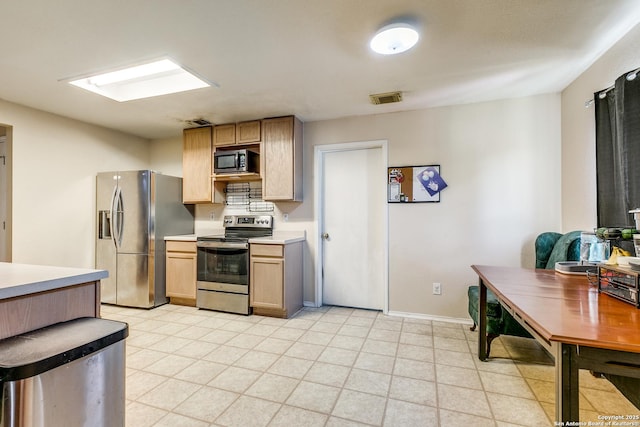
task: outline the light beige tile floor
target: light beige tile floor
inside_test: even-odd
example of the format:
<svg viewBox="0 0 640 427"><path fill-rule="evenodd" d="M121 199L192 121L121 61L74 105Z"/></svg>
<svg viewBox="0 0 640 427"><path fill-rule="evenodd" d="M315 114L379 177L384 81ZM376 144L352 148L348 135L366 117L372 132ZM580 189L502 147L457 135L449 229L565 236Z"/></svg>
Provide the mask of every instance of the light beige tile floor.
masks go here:
<svg viewBox="0 0 640 427"><path fill-rule="evenodd" d="M491 359L481 363L477 358L477 332L470 332L467 325L388 316L378 312L337 307L306 308L290 319L235 315L167 304L149 311L102 305L102 317L129 323L129 335L126 342L126 425L130 427L287 426L443 426L551 426L554 412L554 372L550 356L533 340L501 336L493 342ZM598 415L625 415L639 413L608 381L580 371L580 421L598 421Z"/></svg>

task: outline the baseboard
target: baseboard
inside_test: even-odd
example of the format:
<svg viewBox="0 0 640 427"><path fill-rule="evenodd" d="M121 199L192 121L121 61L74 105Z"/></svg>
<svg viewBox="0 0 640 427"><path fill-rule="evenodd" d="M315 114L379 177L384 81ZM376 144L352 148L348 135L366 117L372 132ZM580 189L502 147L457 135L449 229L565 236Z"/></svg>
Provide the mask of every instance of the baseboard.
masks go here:
<svg viewBox="0 0 640 427"><path fill-rule="evenodd" d="M427 320L468 325L472 325L473 321L468 318L457 318L444 316L430 315L417 313L403 312L393 311L389 311L387 314L390 316L395 316Z"/></svg>
<svg viewBox="0 0 640 427"><path fill-rule="evenodd" d="M416 313L394 311L390 311L386 314L390 316L413 318L434 321L470 325L474 324L472 320L468 318L456 318L444 316L431 315ZM307 307L318 308L315 302L309 301L304 301L302 306Z"/></svg>

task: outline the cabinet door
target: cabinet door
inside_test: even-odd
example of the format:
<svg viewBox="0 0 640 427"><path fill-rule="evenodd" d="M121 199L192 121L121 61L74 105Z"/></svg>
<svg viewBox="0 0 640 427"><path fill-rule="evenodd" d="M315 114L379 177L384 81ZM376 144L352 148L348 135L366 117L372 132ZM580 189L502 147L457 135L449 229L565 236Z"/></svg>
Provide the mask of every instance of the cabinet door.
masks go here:
<svg viewBox="0 0 640 427"><path fill-rule="evenodd" d="M298 201L302 200L302 123L293 116L262 120L262 134L261 167L263 182L263 200L293 200Z"/></svg>
<svg viewBox="0 0 640 427"><path fill-rule="evenodd" d="M251 257L250 278L250 305L253 307L280 309L284 309L284 262L282 258L273 258Z"/></svg>
<svg viewBox="0 0 640 427"><path fill-rule="evenodd" d="M212 131L211 127L203 127L201 128L185 129L183 133L183 203L202 203L211 202L212 194L211 188L212 156Z"/></svg>
<svg viewBox="0 0 640 427"><path fill-rule="evenodd" d="M166 256L166 293L168 297L173 297L191 299L196 299L196 253L180 252L173 252L167 251Z"/></svg>
<svg viewBox="0 0 640 427"><path fill-rule="evenodd" d="M255 143L260 142L261 138L261 120L255 120L251 121L237 123L236 128L236 143L239 144Z"/></svg>
<svg viewBox="0 0 640 427"><path fill-rule="evenodd" d="M232 123L233 124L229 124L219 125L215 126L213 130L213 142L214 146L234 145L236 142L236 125Z"/></svg>

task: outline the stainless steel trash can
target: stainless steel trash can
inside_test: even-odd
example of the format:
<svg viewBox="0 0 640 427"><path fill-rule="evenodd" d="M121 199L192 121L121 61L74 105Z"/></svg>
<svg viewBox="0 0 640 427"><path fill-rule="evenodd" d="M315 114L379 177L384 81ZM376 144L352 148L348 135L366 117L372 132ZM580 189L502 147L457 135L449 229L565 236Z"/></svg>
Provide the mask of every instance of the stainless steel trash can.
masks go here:
<svg viewBox="0 0 640 427"><path fill-rule="evenodd" d="M0 427L124 427L125 411L125 363L124 340L128 334L128 327L126 323L96 318L81 318L57 324L0 341L0 384L2 395L0 411Z"/></svg>

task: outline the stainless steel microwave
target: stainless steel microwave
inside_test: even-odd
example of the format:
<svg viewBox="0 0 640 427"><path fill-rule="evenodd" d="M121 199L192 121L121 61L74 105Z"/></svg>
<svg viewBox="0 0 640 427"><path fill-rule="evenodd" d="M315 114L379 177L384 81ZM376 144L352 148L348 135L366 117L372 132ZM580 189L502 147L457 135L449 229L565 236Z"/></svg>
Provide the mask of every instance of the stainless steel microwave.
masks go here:
<svg viewBox="0 0 640 427"><path fill-rule="evenodd" d="M237 150L216 150L214 154L214 172L217 174L228 174L248 172L259 173L259 155L254 151L247 149L239 149Z"/></svg>

